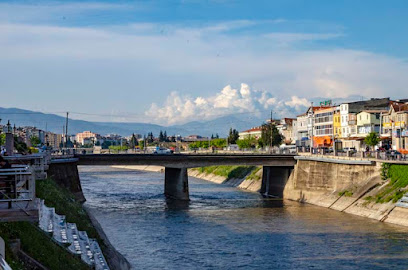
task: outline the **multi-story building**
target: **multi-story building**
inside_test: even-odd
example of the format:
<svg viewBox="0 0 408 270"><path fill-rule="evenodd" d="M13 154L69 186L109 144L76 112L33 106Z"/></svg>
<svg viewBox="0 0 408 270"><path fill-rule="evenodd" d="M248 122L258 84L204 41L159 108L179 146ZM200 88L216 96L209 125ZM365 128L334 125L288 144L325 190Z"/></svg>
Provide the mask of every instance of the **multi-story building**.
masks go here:
<svg viewBox="0 0 408 270"><path fill-rule="evenodd" d="M76 143L83 145L85 139L89 139L93 141L95 143L97 141L97 137L101 136L100 135L95 133L93 133L90 131L83 131L85 132L75 134L77 135L75 139Z"/></svg>
<svg viewBox="0 0 408 270"><path fill-rule="evenodd" d="M327 107L320 107L314 111L313 124L313 143L314 147L326 147L333 146L333 117L336 107L331 106Z"/></svg>
<svg viewBox="0 0 408 270"><path fill-rule="evenodd" d="M334 110L333 119L334 137L335 138L341 138L342 136L341 119L340 111L340 107L341 106L337 107L335 111Z"/></svg>
<svg viewBox="0 0 408 270"><path fill-rule="evenodd" d="M379 133L380 131L381 119L381 115L387 112L386 110L364 110L357 114L357 136L360 137L365 138L369 133L374 132Z"/></svg>
<svg viewBox="0 0 408 270"><path fill-rule="evenodd" d="M262 127L252 127L254 128L240 132L239 133L239 138L240 140L245 139L251 138L260 139L262 136Z"/></svg>
<svg viewBox="0 0 408 270"><path fill-rule="evenodd" d="M388 110L390 103L390 98L373 98L369 100L358 101L354 102L344 103L340 105L341 129L342 147L354 147L357 149L361 148L363 139L362 136L359 136L358 127L358 114L363 111L370 110L375 110L379 111L384 110ZM363 129L360 130L363 131Z"/></svg>
<svg viewBox="0 0 408 270"><path fill-rule="evenodd" d="M340 110L342 133L342 138L346 138L345 139L357 134L357 114L364 110L388 110L390 103L390 98L382 98L378 99L373 97L372 99L368 100L345 103L340 105Z"/></svg>
<svg viewBox="0 0 408 270"><path fill-rule="evenodd" d="M293 121L297 119L289 118L284 118L280 120L280 123L276 126L279 132L284 138L284 143L287 144L294 144L296 141L293 131Z"/></svg>
<svg viewBox="0 0 408 270"><path fill-rule="evenodd" d="M54 149L60 148L60 145L61 147L63 141L63 137L62 134L56 134L51 132L47 132L45 136L45 143L46 145L51 147Z"/></svg>
<svg viewBox="0 0 408 270"><path fill-rule="evenodd" d="M392 103L388 112L383 115L382 120L382 137L388 140L389 145L392 146L393 149L398 150L405 152L408 148L408 131L407 127L408 121L408 103L400 102L397 101Z"/></svg>

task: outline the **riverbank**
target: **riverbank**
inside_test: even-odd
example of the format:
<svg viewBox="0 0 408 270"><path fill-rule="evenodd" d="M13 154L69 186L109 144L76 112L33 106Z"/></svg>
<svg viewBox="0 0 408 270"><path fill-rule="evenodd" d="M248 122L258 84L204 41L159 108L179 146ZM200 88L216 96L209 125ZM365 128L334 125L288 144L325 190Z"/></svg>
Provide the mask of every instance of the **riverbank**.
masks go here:
<svg viewBox="0 0 408 270"><path fill-rule="evenodd" d="M95 218L94 218L92 213L86 207L86 206L77 200L77 194L74 194L67 189L57 184L54 180L49 178L50 179L41 180L37 181L37 196L45 201L45 204L49 207L55 208L56 213L67 216L66 217L67 222L75 223L78 229L82 231L86 231L88 236L97 240L98 243L107 262L111 269L130 269L130 265L124 257L112 246Z"/></svg>
<svg viewBox="0 0 408 270"><path fill-rule="evenodd" d="M379 221L408 227L408 208L397 206L397 202L408 189L408 166L382 163L373 166L363 165L355 165L299 160L286 183L284 191L284 199L306 203ZM210 167L189 169L188 174L190 176L220 184L225 184L253 192L259 192L262 184L263 167L233 166L212 166ZM116 168L157 172L164 172L164 167L152 166L112 166Z"/></svg>
<svg viewBox="0 0 408 270"><path fill-rule="evenodd" d="M398 200L407 192L408 178L408 166L383 163L378 163L371 165L356 165L325 162L309 160L298 160L285 186L283 197L287 199L315 205L363 217L374 219L381 222L391 223L397 225L408 226L408 209L397 205Z"/></svg>
<svg viewBox="0 0 408 270"><path fill-rule="evenodd" d="M246 190L254 192L258 192L261 188L262 182L262 167L250 166L209 166L211 167L189 169L188 174L189 176L201 179L215 183L220 184L224 184ZM115 166L110 167L121 169L134 170L139 170L153 172L164 173L164 167L158 166L135 166L131 165L125 166Z"/></svg>

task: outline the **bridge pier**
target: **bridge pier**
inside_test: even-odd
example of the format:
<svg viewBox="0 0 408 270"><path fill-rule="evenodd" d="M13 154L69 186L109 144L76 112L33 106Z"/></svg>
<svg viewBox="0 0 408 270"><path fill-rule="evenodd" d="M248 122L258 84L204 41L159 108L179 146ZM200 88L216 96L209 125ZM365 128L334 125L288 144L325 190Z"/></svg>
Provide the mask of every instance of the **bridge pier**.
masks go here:
<svg viewBox="0 0 408 270"><path fill-rule="evenodd" d="M262 194L274 196L281 198L283 198L283 191L292 170L292 168L286 167L263 166L263 171L262 184L260 192Z"/></svg>
<svg viewBox="0 0 408 270"><path fill-rule="evenodd" d="M165 167L165 183L164 192L166 197L179 200L189 200L188 176L186 168L177 168Z"/></svg>

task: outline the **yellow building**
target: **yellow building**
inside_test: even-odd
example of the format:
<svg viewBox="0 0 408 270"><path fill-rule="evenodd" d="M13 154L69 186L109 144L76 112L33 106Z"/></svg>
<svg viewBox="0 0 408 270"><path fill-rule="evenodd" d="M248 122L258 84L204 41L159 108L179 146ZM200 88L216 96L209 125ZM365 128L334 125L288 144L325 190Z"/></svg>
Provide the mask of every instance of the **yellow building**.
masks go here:
<svg viewBox="0 0 408 270"><path fill-rule="evenodd" d="M340 111L338 110L339 111L335 111L333 115L333 122L334 134L335 138L340 138L342 135L341 120Z"/></svg>

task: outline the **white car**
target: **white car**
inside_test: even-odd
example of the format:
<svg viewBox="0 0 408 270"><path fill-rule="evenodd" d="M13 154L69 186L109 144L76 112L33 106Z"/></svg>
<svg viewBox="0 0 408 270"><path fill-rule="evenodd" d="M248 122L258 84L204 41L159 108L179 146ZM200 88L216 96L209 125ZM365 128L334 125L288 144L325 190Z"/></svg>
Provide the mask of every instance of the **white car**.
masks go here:
<svg viewBox="0 0 408 270"><path fill-rule="evenodd" d="M173 152L173 150L165 148L163 148L159 147L161 148L156 148L153 152L153 154L172 154Z"/></svg>

